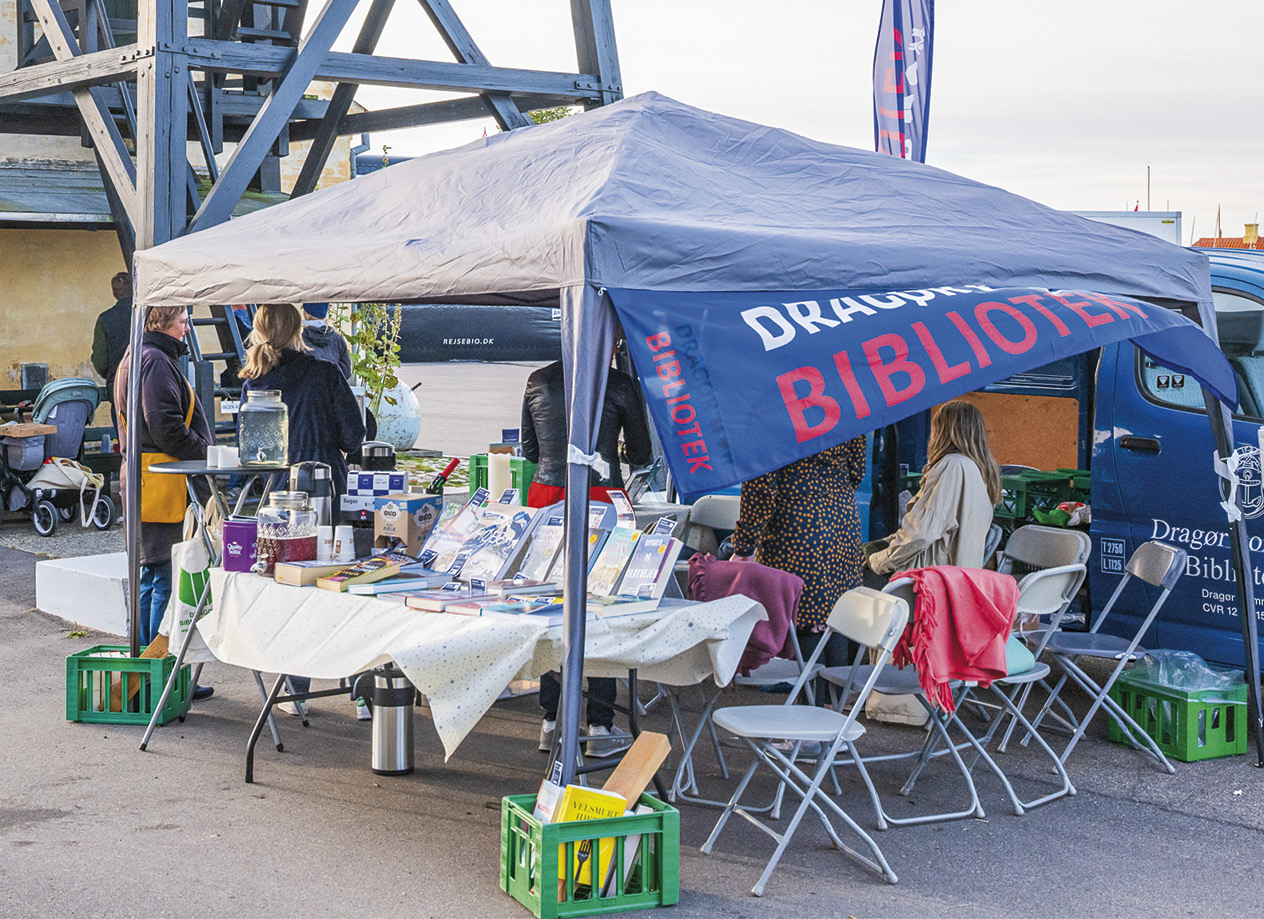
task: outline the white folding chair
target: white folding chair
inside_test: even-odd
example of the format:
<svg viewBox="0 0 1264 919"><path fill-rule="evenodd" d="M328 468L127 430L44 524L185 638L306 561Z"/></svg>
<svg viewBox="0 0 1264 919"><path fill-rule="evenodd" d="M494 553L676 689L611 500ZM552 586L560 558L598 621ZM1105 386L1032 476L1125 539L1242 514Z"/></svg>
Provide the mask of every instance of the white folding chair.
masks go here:
<svg viewBox="0 0 1264 919"><path fill-rule="evenodd" d="M820 786L840 754L855 762L868 785L868 777L853 744L866 730L855 720L886 664L909 619L909 606L902 598L861 587L842 594L829 615L825 631L792 690L792 696L801 692L831 634L835 631L876 651L876 658L858 694L857 703L847 715L815 705L777 705L735 706L715 711L715 724L739 737L753 752L754 758L701 850L708 854L734 811L776 840L778 845L751 893L760 895L808 808L816 812L835 846L893 884L898 880L876 843ZM781 787L790 789L802 800L781 834L739 805L741 798L760 764L766 765L778 777ZM848 847L841 840L821 804L829 808L863 840L872 857ZM794 762L799 745L817 741L822 750L811 777ZM776 741L791 740L796 748L788 755L777 747Z"/></svg>
<svg viewBox="0 0 1264 919"><path fill-rule="evenodd" d="M1139 644L1184 571L1187 553L1182 549L1156 541L1149 541L1141 545L1130 558L1123 578L1088 632L1053 631L1044 643L1044 649L1062 668L1063 674L1053 688L1050 697L1032 723L1032 731L1038 728L1070 678L1093 699L1089 709L1076 725L1070 741L1059 758L1064 763L1083 735L1089 722L1103 706L1135 747L1149 753L1170 773L1176 772L1156 743L1108 694L1115 681L1128 663L1140 659L1146 652ZM1162 590L1131 639L1101 633L1100 629L1127 585L1134 577ZM1098 658L1117 661L1105 682L1099 685L1078 664L1082 658Z"/></svg>
<svg viewBox="0 0 1264 919"><path fill-rule="evenodd" d="M985 816L970 769L959 753L966 746L977 746L977 742L960 722L956 714L949 716L935 709L925 695L914 667L909 666L902 669L887 668L878 676L873 689L886 695L913 695L929 714L928 726L929 732L918 749L868 757L857 764L866 783L876 814L878 829L885 830L893 826L905 826ZM897 818L887 812L867 772L866 764L917 758L917 764L899 793L909 796L921 771L933 756L950 755L963 780L969 797L968 805L961 809ZM850 701L853 687L870 679L876 665L859 663L866 651L862 648L852 665L824 669L820 678L830 684L834 708L840 711L850 703L853 712L863 707L863 700ZM887 584L882 593L900 598L911 610L915 604L913 580L901 577ZM947 732L955 725L967 739L961 744L954 743ZM954 681L952 688L955 695L964 691L964 684Z"/></svg>
<svg viewBox="0 0 1264 919"><path fill-rule="evenodd" d="M683 745L668 795L670 802L682 801L707 806L724 807L726 802L702 797L698 785L692 757L693 751L704 729L709 732L723 778L727 780L729 775L723 752L723 746L715 731L713 713L725 690L722 686L708 697L703 693L704 706L695 728ZM737 675L732 685L756 688L774 687L784 683L794 683L807 670L808 680L800 691L788 693L783 705L794 705L801 691L809 705L814 701L811 689L812 681L823 668L819 665L805 666L796 632L792 626L789 632L794 651L794 659L774 658L745 676ZM675 691L669 691L673 715L673 728L683 740L686 732L683 713ZM760 811L771 810L774 819L779 817L780 791L772 805Z"/></svg>

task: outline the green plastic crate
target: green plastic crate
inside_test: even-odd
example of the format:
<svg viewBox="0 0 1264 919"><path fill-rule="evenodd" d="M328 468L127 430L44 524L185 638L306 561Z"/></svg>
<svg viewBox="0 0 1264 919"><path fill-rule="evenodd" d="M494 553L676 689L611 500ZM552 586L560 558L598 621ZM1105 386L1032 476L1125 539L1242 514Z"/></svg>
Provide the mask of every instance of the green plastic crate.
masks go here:
<svg viewBox="0 0 1264 919"><path fill-rule="evenodd" d="M511 487L518 489L521 502L525 504L529 488L538 465L520 457L512 457L510 461L511 471ZM488 462L486 454L470 455L468 460L469 472L469 487L471 493L481 487L486 487L488 479ZM491 500L495 501L500 495L492 495Z"/></svg>
<svg viewBox="0 0 1264 919"><path fill-rule="evenodd" d="M1131 676L1131 672L1124 672L1112 687L1109 694L1145 731L1165 754L1181 761L1190 762L1243 754L1247 752L1247 688L1245 683L1232 690L1185 691L1153 685ZM1107 737L1115 743L1129 743L1122 729L1110 718Z"/></svg>
<svg viewBox="0 0 1264 919"><path fill-rule="evenodd" d="M157 658L133 658L128 656L129 646L99 645L68 656L66 662L66 717L68 721L122 724L148 724L175 663L174 655ZM189 665L184 665L163 708L158 724L164 724L187 713L191 697L191 678ZM112 704L111 694L121 684L119 704ZM129 702L127 695L133 685L138 689Z"/></svg>
<svg viewBox="0 0 1264 919"><path fill-rule="evenodd" d="M540 919L560 919L677 904L679 897L679 811L646 794L638 802L653 808L653 813L581 822L542 824L532 816L536 795L505 796L502 800L500 887ZM598 838L613 836L616 840L614 860L624 871L617 871L607 893L574 890L574 879L567 874L563 896L559 898L559 868L573 864L575 844L590 839L594 851L599 851ZM638 835L642 838L629 868L626 849L627 838ZM607 865L594 864L593 877L606 877ZM558 866L559 845L567 846L565 866ZM626 873L626 884L619 880Z"/></svg>

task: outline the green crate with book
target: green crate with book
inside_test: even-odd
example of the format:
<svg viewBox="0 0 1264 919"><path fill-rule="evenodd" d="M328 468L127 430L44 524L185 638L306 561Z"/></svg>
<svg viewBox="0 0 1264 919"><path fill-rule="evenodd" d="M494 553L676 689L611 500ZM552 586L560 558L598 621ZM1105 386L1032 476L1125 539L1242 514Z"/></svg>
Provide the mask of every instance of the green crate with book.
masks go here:
<svg viewBox="0 0 1264 919"><path fill-rule="evenodd" d="M506 796L502 801L500 887L540 919L563 919L675 904L679 898L679 811L647 794L640 795L636 814L600 819L545 823L533 816L537 795ZM602 878L600 885L592 883L592 878ZM568 865L579 865L579 870L569 870Z"/></svg>
<svg viewBox="0 0 1264 919"><path fill-rule="evenodd" d="M120 724L148 724L175 663L175 656L170 654L160 657L130 657L128 646L98 645L67 656L66 693L66 717L68 721ZM189 665L182 668L157 722L162 725L186 714L191 700L191 678Z"/></svg>

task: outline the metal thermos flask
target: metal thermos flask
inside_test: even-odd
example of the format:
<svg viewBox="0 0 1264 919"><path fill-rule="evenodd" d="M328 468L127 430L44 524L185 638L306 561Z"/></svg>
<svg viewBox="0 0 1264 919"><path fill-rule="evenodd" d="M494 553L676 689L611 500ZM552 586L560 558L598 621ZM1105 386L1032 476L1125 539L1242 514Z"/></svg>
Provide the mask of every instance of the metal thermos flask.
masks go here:
<svg viewBox="0 0 1264 919"><path fill-rule="evenodd" d="M405 775L414 771L414 736L413 713L416 690L404 674L389 664L361 677L371 676L373 681L371 700L373 714L371 768L376 775Z"/></svg>
<svg viewBox="0 0 1264 919"><path fill-rule="evenodd" d="M292 465L290 469L290 490L306 492L309 497L309 504L317 514L317 526L329 526L333 524L333 491L330 465L318 462L307 461Z"/></svg>

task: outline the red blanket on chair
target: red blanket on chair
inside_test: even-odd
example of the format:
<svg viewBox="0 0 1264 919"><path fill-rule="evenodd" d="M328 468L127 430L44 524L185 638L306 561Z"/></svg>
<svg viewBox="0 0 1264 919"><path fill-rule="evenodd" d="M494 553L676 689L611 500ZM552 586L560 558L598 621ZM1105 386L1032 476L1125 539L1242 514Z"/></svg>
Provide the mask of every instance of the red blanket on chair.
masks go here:
<svg viewBox="0 0 1264 919"><path fill-rule="evenodd" d="M915 584L916 602L911 619L893 653L893 660L901 668L912 662L917 669L920 685L933 705L951 714L956 707L949 685L950 680L974 681L985 687L1007 674L1005 648L1015 616L1019 594L1016 581L1011 577L987 570L949 566L935 566L906 571L891 578L911 578Z"/></svg>

